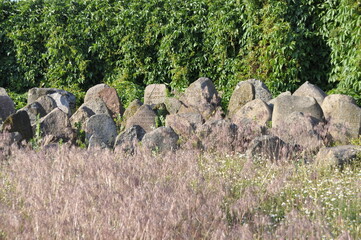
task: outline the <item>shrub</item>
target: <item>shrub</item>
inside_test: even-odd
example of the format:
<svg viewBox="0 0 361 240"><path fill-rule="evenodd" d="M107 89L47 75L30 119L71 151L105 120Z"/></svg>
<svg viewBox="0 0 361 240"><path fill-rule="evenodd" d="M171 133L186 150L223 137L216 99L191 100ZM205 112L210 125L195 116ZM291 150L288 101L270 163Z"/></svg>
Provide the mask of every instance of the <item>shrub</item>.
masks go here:
<svg viewBox="0 0 361 240"><path fill-rule="evenodd" d="M322 20L323 24L320 32L326 40L328 45L331 49L330 59L332 64L329 80L330 83L337 84L337 88L332 91L332 93L338 93L350 95L356 99L359 105L361 104L360 92L361 92L361 39L361 31L360 27L361 21L361 2L354 0L341 0L337 1L326 1L321 5L323 9L322 14Z"/></svg>
<svg viewBox="0 0 361 240"><path fill-rule="evenodd" d="M5 87L13 91L21 92L35 86L67 87L76 91L85 90L98 83L105 82L116 87L125 104L140 96L139 92L147 85L154 83L164 83L177 90L182 90L199 77L206 76L213 79L218 89L223 95L225 106L237 82L249 78L258 78L266 83L274 94L287 90L294 90L302 83L306 81L319 85L322 89L351 94L360 102L360 29L360 3L355 0L322 1L318 0L301 1L291 0L276 1L236 0L192 0L182 1L176 0L86 1L56 0L52 1L36 0L11 1L2 0L0 22L1 36L0 57L3 63L0 67L0 78Z"/></svg>

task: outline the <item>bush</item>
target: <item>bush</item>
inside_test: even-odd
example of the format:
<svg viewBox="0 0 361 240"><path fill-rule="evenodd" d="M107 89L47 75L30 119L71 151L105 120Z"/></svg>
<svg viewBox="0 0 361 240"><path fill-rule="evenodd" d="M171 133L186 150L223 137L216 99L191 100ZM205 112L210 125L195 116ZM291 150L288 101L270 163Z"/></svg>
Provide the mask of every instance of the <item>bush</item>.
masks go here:
<svg viewBox="0 0 361 240"><path fill-rule="evenodd" d="M0 86L9 88L14 91L20 91L24 89L18 88L21 78L20 68L16 61L16 55L15 51L16 51L13 41L12 42L7 34L10 29L8 23L10 17L13 13L15 11L14 7L14 3L9 1L1 0L0 3L0 63L1 61L0 70Z"/></svg>
<svg viewBox="0 0 361 240"><path fill-rule="evenodd" d="M336 83L338 87L331 92L350 95L355 98L359 105L361 104L361 46L361 2L354 0L339 0L337 1L327 1L321 5L323 9L322 16L323 25L320 32L323 35L331 49L331 53L330 56L332 65L329 80L330 83Z"/></svg>
<svg viewBox="0 0 361 240"><path fill-rule="evenodd" d="M360 101L360 78L361 74L360 57L360 4L355 0L322 1L318 0L301 1L295 0L246 0L242 1L236 0L190 0L184 1L174 0L88 1L56 0L52 1L36 0L11 1L2 0L0 22L1 34L0 58L5 61L0 68L0 78L4 86L13 91L26 91L29 87L44 86L84 90L102 81L117 87L118 93L127 103L138 97L146 85L153 83L164 83L177 90L182 90L199 77L206 76L213 79L226 104L236 84L248 78L257 78L264 81L274 94L287 90L295 90L301 83L308 81L328 90L350 94Z"/></svg>

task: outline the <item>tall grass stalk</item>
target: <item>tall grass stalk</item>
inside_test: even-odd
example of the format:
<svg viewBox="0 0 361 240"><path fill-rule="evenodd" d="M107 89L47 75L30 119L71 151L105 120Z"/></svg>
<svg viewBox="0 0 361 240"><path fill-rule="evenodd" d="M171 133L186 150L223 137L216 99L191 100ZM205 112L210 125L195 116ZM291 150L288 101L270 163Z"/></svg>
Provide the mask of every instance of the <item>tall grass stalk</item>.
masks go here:
<svg viewBox="0 0 361 240"><path fill-rule="evenodd" d="M0 175L0 239L336 239L343 236L358 240L361 236L361 179L361 166L346 167L342 172L335 168L291 162L272 162L261 159L250 160L241 155L208 154L195 151L180 151L163 156L156 156L140 153L133 156L122 156L107 150L86 151L85 149L61 147L35 151L12 149L12 154L1 164Z"/></svg>

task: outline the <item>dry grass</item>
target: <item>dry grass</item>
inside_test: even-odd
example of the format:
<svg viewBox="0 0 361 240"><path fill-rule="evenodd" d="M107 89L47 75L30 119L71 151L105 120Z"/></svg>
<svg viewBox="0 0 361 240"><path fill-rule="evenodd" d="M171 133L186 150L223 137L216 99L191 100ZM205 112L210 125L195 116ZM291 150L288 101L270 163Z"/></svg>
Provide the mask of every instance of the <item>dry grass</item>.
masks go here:
<svg viewBox="0 0 361 240"><path fill-rule="evenodd" d="M336 239L340 237L354 239L361 238L360 167L347 168L343 172L321 166L317 167L289 162L272 163L256 159L250 160L241 155L228 156L188 151L179 151L162 157L141 153L131 157L122 156L106 150L92 151L63 147L39 151L13 149L7 160L2 162L0 173L0 238L7 239L307 239Z"/></svg>

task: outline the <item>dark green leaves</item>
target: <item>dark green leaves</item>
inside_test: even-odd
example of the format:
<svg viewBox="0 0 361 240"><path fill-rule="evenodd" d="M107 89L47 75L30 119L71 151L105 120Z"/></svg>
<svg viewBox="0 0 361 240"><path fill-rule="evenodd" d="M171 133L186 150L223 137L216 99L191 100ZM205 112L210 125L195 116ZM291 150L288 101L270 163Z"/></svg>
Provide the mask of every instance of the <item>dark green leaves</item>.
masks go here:
<svg viewBox="0 0 361 240"><path fill-rule="evenodd" d="M326 90L336 88L359 98L361 69L361 28L360 7L358 2L344 0L330 1L310 0L306 1L294 0L211 0L123 0L119 1L107 0L47 0L24 0L16 2L1 0L0 11L0 83L11 90L20 92L34 86L48 86L66 88L79 93L100 82L105 82L117 88L120 96L128 102L137 97L141 97L144 86L153 83L164 83L175 89L182 90L199 77L204 76L212 78L226 102L237 83L248 78L257 78L264 81L274 94L287 90L293 90L307 80Z"/></svg>

